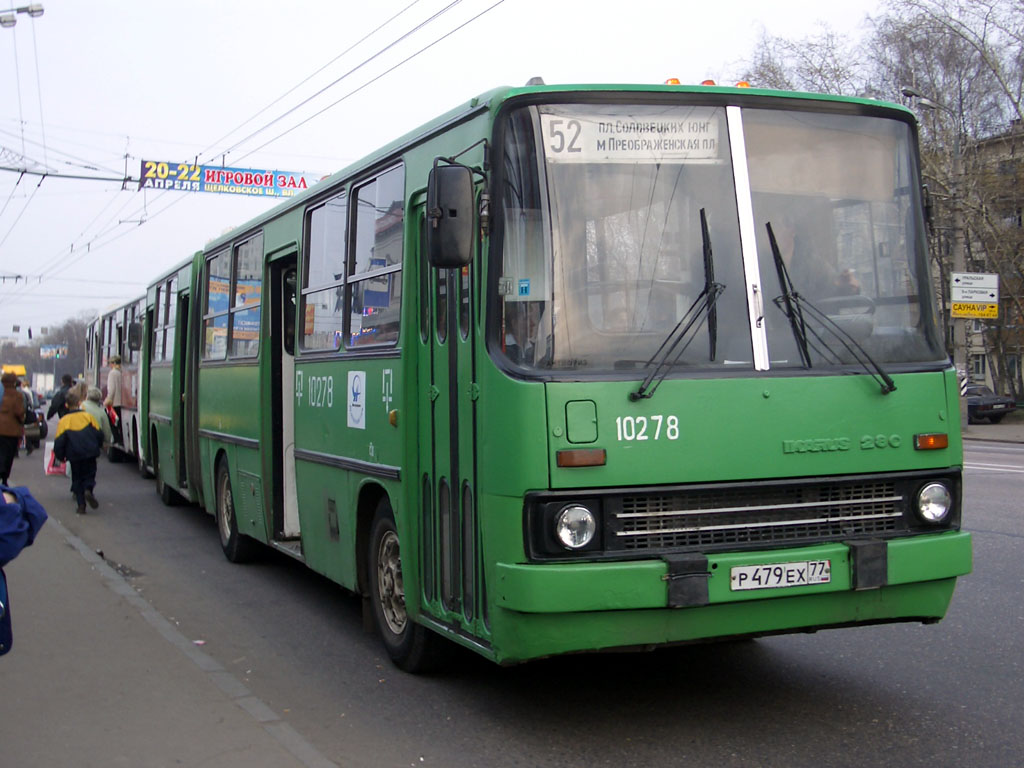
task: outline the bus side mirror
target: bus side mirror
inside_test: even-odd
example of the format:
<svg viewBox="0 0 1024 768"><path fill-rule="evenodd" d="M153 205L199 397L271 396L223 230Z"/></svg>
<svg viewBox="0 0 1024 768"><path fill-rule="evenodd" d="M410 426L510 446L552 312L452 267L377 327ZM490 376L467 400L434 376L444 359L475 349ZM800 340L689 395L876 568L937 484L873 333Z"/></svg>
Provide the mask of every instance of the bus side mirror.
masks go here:
<svg viewBox="0 0 1024 768"><path fill-rule="evenodd" d="M142 325L138 321L130 323L128 330L128 349L134 352L141 349L142 345Z"/></svg>
<svg viewBox="0 0 1024 768"><path fill-rule="evenodd" d="M433 267L455 268L467 265L472 261L475 223L473 172L469 167L458 165L435 165L428 178L427 197L427 253L429 262Z"/></svg>

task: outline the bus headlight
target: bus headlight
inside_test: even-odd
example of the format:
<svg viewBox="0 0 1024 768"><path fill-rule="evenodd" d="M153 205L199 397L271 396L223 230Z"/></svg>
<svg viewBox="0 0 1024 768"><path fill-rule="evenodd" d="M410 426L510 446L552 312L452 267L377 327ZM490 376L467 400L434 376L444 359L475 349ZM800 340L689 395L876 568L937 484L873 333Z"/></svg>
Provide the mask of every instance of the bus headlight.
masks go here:
<svg viewBox="0 0 1024 768"><path fill-rule="evenodd" d="M922 487L918 493L916 501L918 515L926 522L934 524L943 522L947 517L952 509L953 499L951 492L945 484L937 482L932 482Z"/></svg>
<svg viewBox="0 0 1024 768"><path fill-rule="evenodd" d="M575 504L564 507L555 517L555 537L566 549L577 550L586 547L592 540L595 534L597 525L594 514L584 506Z"/></svg>

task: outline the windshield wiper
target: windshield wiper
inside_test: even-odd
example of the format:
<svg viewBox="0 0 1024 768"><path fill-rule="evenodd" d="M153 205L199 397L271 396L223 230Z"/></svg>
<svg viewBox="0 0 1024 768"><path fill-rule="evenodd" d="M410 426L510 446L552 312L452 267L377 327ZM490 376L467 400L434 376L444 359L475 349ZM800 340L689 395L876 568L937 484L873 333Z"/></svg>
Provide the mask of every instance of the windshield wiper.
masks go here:
<svg viewBox="0 0 1024 768"><path fill-rule="evenodd" d="M671 367L675 365L696 336L701 323L706 319L709 333L709 360L715 360L717 341L717 312L714 304L726 287L722 284L714 282L713 256L705 208L700 210L705 278L705 287L644 366L649 368L656 360L660 360L636 390L628 395L631 401L650 398Z"/></svg>
<svg viewBox="0 0 1024 768"><path fill-rule="evenodd" d="M830 333L839 341L854 360L879 384L883 396L897 390L894 381L870 355L864 347L826 313L794 290L770 223L766 226L778 276L783 293L772 301L787 316L805 368L813 368L808 347L812 348L820 356L840 365L842 360L836 351L823 337L814 326L805 323L804 312L819 324L821 329Z"/></svg>
<svg viewBox="0 0 1024 768"><path fill-rule="evenodd" d="M705 280L704 295L711 295L713 287L716 285L714 281L714 270L711 240L707 222L706 211L703 207L700 212ZM720 290L715 293L715 299L709 303L707 313L707 322L709 338L709 360L713 361L716 357L717 341L717 309L714 304ZM723 291L724 286L720 286Z"/></svg>
<svg viewBox="0 0 1024 768"><path fill-rule="evenodd" d="M766 226L774 262L780 285L784 293L774 301L783 311L789 320L791 328L803 366L810 369L811 363L807 345L807 332L799 301L795 292L772 227L770 222L766 222ZM784 309L779 303L780 299L785 303Z"/></svg>

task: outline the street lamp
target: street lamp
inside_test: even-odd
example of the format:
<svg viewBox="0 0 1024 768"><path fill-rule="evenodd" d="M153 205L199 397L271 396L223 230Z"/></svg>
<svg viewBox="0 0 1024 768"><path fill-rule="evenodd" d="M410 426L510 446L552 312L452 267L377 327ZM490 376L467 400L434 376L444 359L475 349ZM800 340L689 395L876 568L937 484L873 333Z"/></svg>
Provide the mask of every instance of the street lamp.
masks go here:
<svg viewBox="0 0 1024 768"><path fill-rule="evenodd" d="M962 156L960 118L952 109L930 98L912 86L902 86L902 94L906 97L914 99L920 108L945 111L957 124L954 133L954 142L952 164L952 184L951 197L953 210L952 272L961 273L965 271L963 212L961 195L962 183ZM953 336L953 361L958 375L964 381L968 380L966 325L964 317L952 317L952 307L950 307ZM966 431L968 422L967 418L966 397L960 397L961 428Z"/></svg>
<svg viewBox="0 0 1024 768"><path fill-rule="evenodd" d="M17 14L21 13L25 13L34 18L42 16L44 12L43 4L33 3L26 6L8 9L0 12L0 27L8 28L14 26L17 22Z"/></svg>

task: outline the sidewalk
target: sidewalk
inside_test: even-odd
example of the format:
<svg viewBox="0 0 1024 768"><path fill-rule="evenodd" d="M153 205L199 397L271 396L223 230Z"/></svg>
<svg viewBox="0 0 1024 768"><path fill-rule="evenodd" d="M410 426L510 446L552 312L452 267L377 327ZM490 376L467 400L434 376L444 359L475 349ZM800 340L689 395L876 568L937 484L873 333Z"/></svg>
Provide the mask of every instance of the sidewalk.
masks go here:
<svg viewBox="0 0 1024 768"><path fill-rule="evenodd" d="M51 515L34 543L6 567L14 632L13 650L0 659L0 764L14 768L50 768L54 766L143 768L171 766L216 766L220 768L277 768L334 766L215 660L179 632L102 559ZM67 505L67 498L54 497L67 486L44 482L41 451L17 458L11 481L31 488L46 508Z"/></svg>

